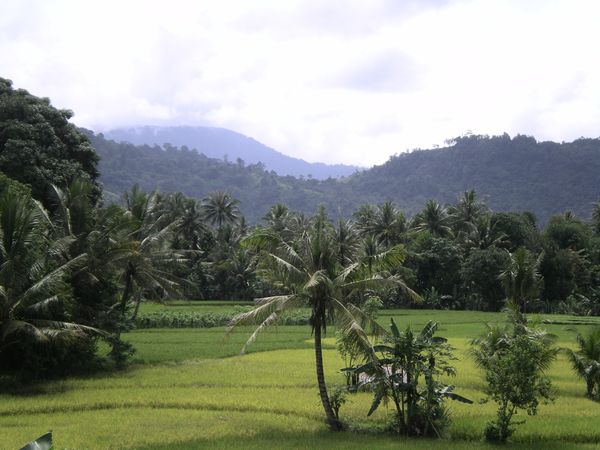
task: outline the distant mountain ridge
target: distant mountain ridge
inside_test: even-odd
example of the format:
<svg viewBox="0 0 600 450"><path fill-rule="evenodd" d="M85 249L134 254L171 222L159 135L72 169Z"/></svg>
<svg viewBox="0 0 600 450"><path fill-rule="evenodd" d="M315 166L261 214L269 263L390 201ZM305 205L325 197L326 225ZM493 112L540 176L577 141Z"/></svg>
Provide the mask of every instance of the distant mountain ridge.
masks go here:
<svg viewBox="0 0 600 450"><path fill-rule="evenodd" d="M349 217L362 203L380 204L388 200L393 201L409 216L421 211L429 198L444 204L454 203L465 190L475 189L480 197L495 211L533 212L542 226L552 215L570 211L581 218L589 219L594 202L600 201L600 139L579 139L570 143L538 142L529 136L469 136L457 138L449 147L429 150L417 150L391 157L386 163L341 179L300 179L267 171L259 164L242 164L214 159L190 150L171 147L145 146L114 142L88 132L93 146L101 157L99 168L105 191L112 197L120 195L137 182L145 191L157 188L164 192L181 192L188 196L200 199L215 190L224 190L241 201L241 210L250 223L257 223L273 204L284 203L294 210L310 214L322 203L332 218Z"/></svg>
<svg viewBox="0 0 600 450"><path fill-rule="evenodd" d="M286 175L310 177L317 179L337 178L348 176L361 169L360 167L340 164L331 165L322 163L310 163L303 160L285 155L245 135L223 128L193 126L141 126L137 127L113 129L103 133L107 138L117 141L124 141L139 145L157 145L161 146L166 143L179 147L185 146L191 149L195 149L208 157L228 160L234 162L239 158L248 164L263 163L267 170L273 170L280 175Z"/></svg>

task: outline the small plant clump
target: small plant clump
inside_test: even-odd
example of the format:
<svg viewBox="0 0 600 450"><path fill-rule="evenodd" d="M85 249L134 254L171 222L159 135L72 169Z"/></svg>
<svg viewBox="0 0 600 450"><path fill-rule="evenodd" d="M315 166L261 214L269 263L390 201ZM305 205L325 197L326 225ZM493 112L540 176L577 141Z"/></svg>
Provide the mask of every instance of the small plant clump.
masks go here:
<svg viewBox="0 0 600 450"><path fill-rule="evenodd" d="M600 402L600 326L596 326L584 334L578 333L576 337L578 348L576 351L569 349L565 350L574 370L586 383L586 397Z"/></svg>

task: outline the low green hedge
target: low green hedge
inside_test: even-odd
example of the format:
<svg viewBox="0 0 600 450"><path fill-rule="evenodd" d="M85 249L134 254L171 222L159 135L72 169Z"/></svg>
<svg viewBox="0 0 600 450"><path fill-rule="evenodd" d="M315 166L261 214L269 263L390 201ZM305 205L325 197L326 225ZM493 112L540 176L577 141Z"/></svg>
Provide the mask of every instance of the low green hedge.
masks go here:
<svg viewBox="0 0 600 450"><path fill-rule="evenodd" d="M188 312L161 312L140 314L135 321L135 325L137 329L160 328L200 328L223 327L228 325L234 316L243 311L242 310L232 313L222 313L204 312L200 313ZM305 312L291 312L282 316L278 323L282 325L305 325L309 323L309 315ZM245 311L251 308L244 308Z"/></svg>

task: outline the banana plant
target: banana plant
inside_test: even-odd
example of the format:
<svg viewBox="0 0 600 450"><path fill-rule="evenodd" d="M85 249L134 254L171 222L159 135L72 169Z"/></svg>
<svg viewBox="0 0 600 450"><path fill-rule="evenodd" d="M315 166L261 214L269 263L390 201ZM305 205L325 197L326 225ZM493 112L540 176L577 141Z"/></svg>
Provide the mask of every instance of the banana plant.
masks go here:
<svg viewBox="0 0 600 450"><path fill-rule="evenodd" d="M382 344L373 346L370 361L355 369L347 369L359 375L359 388L365 388L375 393L368 415L372 415L382 403L387 404L391 401L395 409L393 428L396 433L410 435L441 436L441 430L447 421L447 415L442 401L449 399L471 404L472 401L454 392L454 386L441 383L437 378L441 375L455 375L455 369L448 362L454 359L451 347L443 337L435 336L438 327L437 323L428 322L420 332L414 333L409 326L404 332L399 330L392 318L390 327L391 333Z"/></svg>

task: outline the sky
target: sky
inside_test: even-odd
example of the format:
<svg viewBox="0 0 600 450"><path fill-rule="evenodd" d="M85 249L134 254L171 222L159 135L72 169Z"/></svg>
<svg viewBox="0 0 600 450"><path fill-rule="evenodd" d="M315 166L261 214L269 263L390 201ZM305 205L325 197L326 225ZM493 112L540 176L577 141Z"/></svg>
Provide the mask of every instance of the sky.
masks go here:
<svg viewBox="0 0 600 450"><path fill-rule="evenodd" d="M463 134L527 134L541 140L570 141L579 137L600 137L600 1L524 0L316 0L254 1L150 0L2 0L0 18L0 75L35 95L49 97L55 106L74 110L73 123L98 131L138 125L197 125L227 128L248 135L280 152L312 162L343 163L367 166L384 162L392 155L416 148L431 148Z"/></svg>

